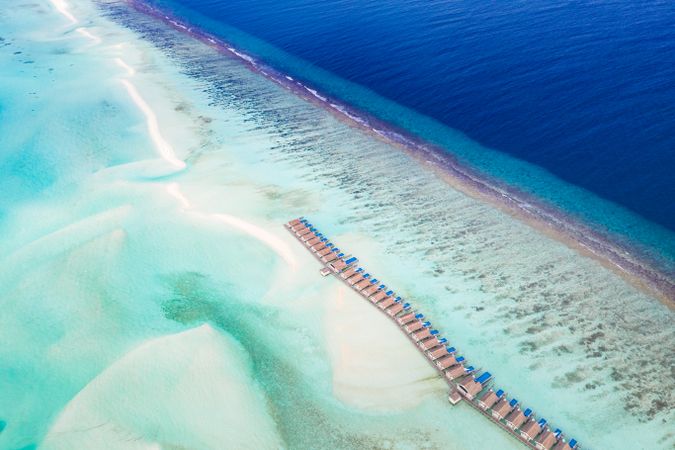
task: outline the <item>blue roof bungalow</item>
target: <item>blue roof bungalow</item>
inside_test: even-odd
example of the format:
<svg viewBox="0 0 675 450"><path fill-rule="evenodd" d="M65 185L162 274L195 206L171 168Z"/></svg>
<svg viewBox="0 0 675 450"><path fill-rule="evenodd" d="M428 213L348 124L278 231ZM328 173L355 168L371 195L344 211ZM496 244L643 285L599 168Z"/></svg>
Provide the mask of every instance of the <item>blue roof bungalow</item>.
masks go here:
<svg viewBox="0 0 675 450"><path fill-rule="evenodd" d="M388 315L393 317L400 313L404 311L408 311L411 307L409 303L404 303L400 300L396 300L396 304L389 308L386 311Z"/></svg>
<svg viewBox="0 0 675 450"><path fill-rule="evenodd" d="M504 395L504 391L500 389L496 392L492 389L491 389L483 395L477 402L482 409L486 410L490 408L501 399Z"/></svg>
<svg viewBox="0 0 675 450"><path fill-rule="evenodd" d="M432 350L427 352L428 357L433 361L435 361L439 359L444 357L455 353L456 351L455 347L440 347L442 348Z"/></svg>
<svg viewBox="0 0 675 450"><path fill-rule="evenodd" d="M447 343L447 339L445 338L441 338L437 336L435 336L431 339L429 339L419 344L420 348L424 351L428 351L446 343Z"/></svg>
<svg viewBox="0 0 675 450"><path fill-rule="evenodd" d="M536 422L533 417L532 419L522 426L520 431L522 439L531 440L535 439L544 428L547 422L547 421L543 418Z"/></svg>
<svg viewBox="0 0 675 450"><path fill-rule="evenodd" d="M505 396L495 404L492 409L492 416L497 420L507 417L510 412L518 405L518 399L513 399L508 401Z"/></svg>
<svg viewBox="0 0 675 450"><path fill-rule="evenodd" d="M416 314L412 312L409 313L404 315L396 319L397 323L401 326L407 325L415 320L419 320L425 316L422 314Z"/></svg>
<svg viewBox="0 0 675 450"><path fill-rule="evenodd" d="M288 227L292 227L297 225L301 223L301 222L304 223L302 217L291 220L291 221L288 222L286 226Z"/></svg>
<svg viewBox="0 0 675 450"><path fill-rule="evenodd" d="M346 260L342 259L330 263L331 268L337 273L342 271L349 267L353 264L358 261L356 257L351 257L347 259Z"/></svg>
<svg viewBox="0 0 675 450"><path fill-rule="evenodd" d="M560 429L556 429L555 431L551 431L549 427L541 433L541 434L536 440L536 448L539 450L550 450L558 442L560 438L562 433Z"/></svg>
<svg viewBox="0 0 675 450"><path fill-rule="evenodd" d="M347 283L353 286L358 283L370 277L370 273L359 272L361 273L358 273L354 276L348 279L347 278Z"/></svg>
<svg viewBox="0 0 675 450"><path fill-rule="evenodd" d="M474 372L475 368L472 366L465 367L461 364L458 364L450 368L445 371L445 375L449 380L453 380L470 374Z"/></svg>
<svg viewBox="0 0 675 450"><path fill-rule="evenodd" d="M472 376L465 379L457 386L458 392L471 401L480 391L482 391L486 383L490 380L492 376L489 372L485 372L478 377Z"/></svg>
<svg viewBox="0 0 675 450"><path fill-rule="evenodd" d="M515 410L511 412L507 418L505 419L507 426L514 430L520 428L522 424L528 420L532 414L532 410L528 407L524 412L520 408L516 408Z"/></svg>
<svg viewBox="0 0 675 450"><path fill-rule="evenodd" d="M347 279L359 273L364 270L362 268L358 268L355 266L351 266L351 267L341 273L340 272L340 277L346 280Z"/></svg>
<svg viewBox="0 0 675 450"><path fill-rule="evenodd" d="M420 321L422 320L417 320L403 327L404 329L407 334L411 334L420 330L424 328L432 326L431 325L431 323L427 321L425 322Z"/></svg>
<svg viewBox="0 0 675 450"><path fill-rule="evenodd" d="M556 446L555 448L554 446L554 450L565 450L578 449L579 447L578 443L576 439L572 439L568 442L566 443L562 438Z"/></svg>

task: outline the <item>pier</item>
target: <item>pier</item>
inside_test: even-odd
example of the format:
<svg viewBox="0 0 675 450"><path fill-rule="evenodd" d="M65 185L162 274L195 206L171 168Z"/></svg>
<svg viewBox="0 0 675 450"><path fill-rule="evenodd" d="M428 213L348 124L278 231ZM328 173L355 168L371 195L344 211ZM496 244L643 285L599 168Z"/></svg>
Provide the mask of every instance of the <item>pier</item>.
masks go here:
<svg viewBox="0 0 675 450"><path fill-rule="evenodd" d="M396 324L449 386L449 402L453 405L463 402L476 410L511 436L530 448L538 450L569 450L581 448L575 439L566 439L560 429L552 429L545 418L536 418L534 412L529 408L522 409L518 400L514 398L509 399L503 390L492 388L494 382L491 374L485 370L481 374L462 357L457 352L423 314L402 298L375 276L359 265L357 258L341 250L305 218L301 217L285 223L286 229L315 256L322 266L319 272L323 276L332 275L360 294L368 302Z"/></svg>

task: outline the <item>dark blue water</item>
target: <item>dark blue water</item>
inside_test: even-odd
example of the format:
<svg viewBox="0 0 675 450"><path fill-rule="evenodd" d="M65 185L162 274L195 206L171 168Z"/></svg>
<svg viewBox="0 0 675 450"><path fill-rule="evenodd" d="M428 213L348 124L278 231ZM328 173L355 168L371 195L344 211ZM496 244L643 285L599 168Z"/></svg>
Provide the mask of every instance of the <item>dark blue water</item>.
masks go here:
<svg viewBox="0 0 675 450"><path fill-rule="evenodd" d="M361 1L335 0L226 0L170 0L155 3L186 6L215 21L233 26L307 61L465 133L479 143L540 166L567 181L632 210L649 220L675 230L675 3L664 1L528 1L374 0Z"/></svg>

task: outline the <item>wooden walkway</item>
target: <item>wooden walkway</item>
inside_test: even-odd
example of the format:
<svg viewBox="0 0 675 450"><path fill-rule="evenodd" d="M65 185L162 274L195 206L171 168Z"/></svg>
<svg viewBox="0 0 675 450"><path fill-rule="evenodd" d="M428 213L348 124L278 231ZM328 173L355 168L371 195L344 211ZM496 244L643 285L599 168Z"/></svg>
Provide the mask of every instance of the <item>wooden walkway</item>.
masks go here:
<svg viewBox="0 0 675 450"><path fill-rule="evenodd" d="M482 376L476 376L476 370L471 366L467 366L463 357L457 357L454 347L443 349L447 342L437 331L433 330L422 314L395 294L380 281L357 265L358 259L342 251L306 219L298 218L285 224L286 229L322 263L320 273L324 276L332 275L363 296L373 306L390 318L417 348L431 365L448 384L450 404L466 403L529 448L540 450L564 450L581 449L575 439L565 441L560 430L553 431L543 419L535 423L534 414L528 409L523 412L517 405L511 409L510 415L502 414L505 418L515 422L517 426L511 428L504 418L497 419L493 416L491 408L483 408L478 402L490 393L491 375L485 371ZM430 354L432 350L444 354L434 359ZM436 362L448 362L441 367ZM506 395L503 395L501 401L506 401Z"/></svg>

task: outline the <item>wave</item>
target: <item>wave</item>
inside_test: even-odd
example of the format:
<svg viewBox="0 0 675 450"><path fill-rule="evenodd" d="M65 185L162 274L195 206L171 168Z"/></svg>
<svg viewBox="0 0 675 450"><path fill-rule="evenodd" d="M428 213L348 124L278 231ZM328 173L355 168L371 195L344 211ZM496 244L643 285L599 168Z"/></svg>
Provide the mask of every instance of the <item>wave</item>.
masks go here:
<svg viewBox="0 0 675 450"><path fill-rule="evenodd" d="M578 219L524 191L459 162L456 158L440 147L344 102L277 70L216 36L141 0L126 0L134 9L162 21L173 28L215 48L220 52L238 59L248 68L308 101L330 112L339 119L371 134L408 153L431 169L437 172L450 184L468 194L485 200L585 254L594 257L639 287L647 290L662 300L670 307L675 307L675 274L641 249L621 240L619 236L595 229Z"/></svg>

